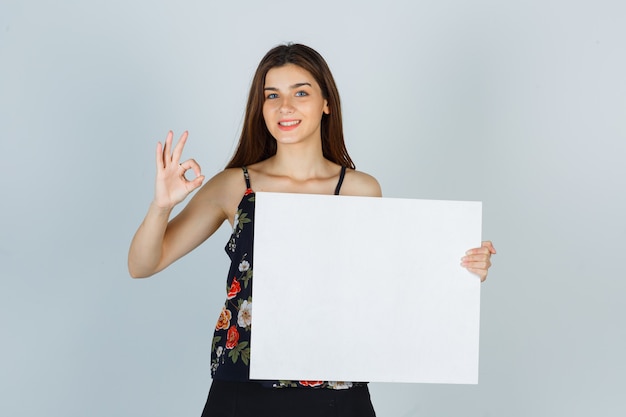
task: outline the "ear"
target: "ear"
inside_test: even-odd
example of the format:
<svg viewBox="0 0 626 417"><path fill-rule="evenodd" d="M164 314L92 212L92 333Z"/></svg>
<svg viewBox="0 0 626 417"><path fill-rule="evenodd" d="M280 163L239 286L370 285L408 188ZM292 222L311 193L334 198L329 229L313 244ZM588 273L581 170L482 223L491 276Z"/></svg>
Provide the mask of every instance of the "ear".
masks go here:
<svg viewBox="0 0 626 417"><path fill-rule="evenodd" d="M325 98L324 102L323 113L327 115L331 114L330 113L329 104L328 106L328 102Z"/></svg>

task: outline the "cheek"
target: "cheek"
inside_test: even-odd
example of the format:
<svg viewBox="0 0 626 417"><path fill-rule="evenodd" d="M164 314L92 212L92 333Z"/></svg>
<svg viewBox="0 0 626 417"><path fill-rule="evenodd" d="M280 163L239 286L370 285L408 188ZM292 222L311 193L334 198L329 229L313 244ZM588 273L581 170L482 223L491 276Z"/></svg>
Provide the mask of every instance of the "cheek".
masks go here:
<svg viewBox="0 0 626 417"><path fill-rule="evenodd" d="M262 108L262 115L265 121L266 120L267 120L270 114L270 110L268 106L265 103Z"/></svg>
<svg viewBox="0 0 626 417"><path fill-rule="evenodd" d="M264 117L269 117L272 113L276 112L279 106L277 102L278 101L265 101L262 108L262 112Z"/></svg>
<svg viewBox="0 0 626 417"><path fill-rule="evenodd" d="M268 130L270 130L272 126L271 125L268 121L271 120L271 109L268 108L268 106L264 105L262 110L262 114L263 120Z"/></svg>

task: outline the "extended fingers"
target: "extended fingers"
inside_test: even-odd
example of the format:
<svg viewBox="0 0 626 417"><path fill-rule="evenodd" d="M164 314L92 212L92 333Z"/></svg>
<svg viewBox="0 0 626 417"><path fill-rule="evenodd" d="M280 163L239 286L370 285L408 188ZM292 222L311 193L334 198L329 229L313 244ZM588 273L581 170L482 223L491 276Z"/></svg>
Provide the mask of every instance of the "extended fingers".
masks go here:
<svg viewBox="0 0 626 417"><path fill-rule="evenodd" d="M165 168L173 164L178 165L189 133L186 131L182 134L178 142L173 147L173 132L169 131L167 137L162 145L159 141L157 144L156 155L156 160L157 168Z"/></svg>
<svg viewBox="0 0 626 417"><path fill-rule="evenodd" d="M163 161L163 166L166 167L171 163L171 150L173 138L173 132L169 131L165 141L164 144L162 155Z"/></svg>
<svg viewBox="0 0 626 417"><path fill-rule="evenodd" d="M184 131L179 140L175 146L173 150L172 157L172 162L175 163L179 163L188 135L188 131Z"/></svg>
<svg viewBox="0 0 626 417"><path fill-rule="evenodd" d="M169 163L171 159L169 156L169 151L172 146L172 138L175 134L170 130L167 134L165 140L161 145L161 142L157 142L156 157L156 161L157 169L160 170L166 167Z"/></svg>
<svg viewBox="0 0 626 417"><path fill-rule="evenodd" d="M167 137L162 145L161 142L157 142L156 153L156 160L157 170L160 170L168 166L171 161L171 157L169 154L169 149L171 148L171 144L173 136L173 132L169 130Z"/></svg>
<svg viewBox="0 0 626 417"><path fill-rule="evenodd" d="M164 167L163 154L163 146L161 142L157 142L156 153L156 163L157 171L159 171Z"/></svg>

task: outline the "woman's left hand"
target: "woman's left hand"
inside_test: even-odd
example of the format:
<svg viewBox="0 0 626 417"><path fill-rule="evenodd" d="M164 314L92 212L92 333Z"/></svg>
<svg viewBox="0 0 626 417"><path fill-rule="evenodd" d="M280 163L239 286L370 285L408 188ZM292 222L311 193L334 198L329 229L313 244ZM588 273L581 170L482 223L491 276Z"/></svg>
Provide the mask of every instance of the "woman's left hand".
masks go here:
<svg viewBox="0 0 626 417"><path fill-rule="evenodd" d="M490 259L492 254L496 254L496 251L491 241L483 241L481 247L468 250L465 255L461 260L461 266L480 277L481 282L485 281L488 273L488 270L491 265Z"/></svg>

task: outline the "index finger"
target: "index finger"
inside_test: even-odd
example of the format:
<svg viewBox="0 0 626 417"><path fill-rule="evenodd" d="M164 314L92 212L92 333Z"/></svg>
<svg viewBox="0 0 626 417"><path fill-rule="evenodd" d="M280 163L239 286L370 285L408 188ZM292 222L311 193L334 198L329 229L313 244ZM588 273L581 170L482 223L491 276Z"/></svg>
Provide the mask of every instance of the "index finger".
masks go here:
<svg viewBox="0 0 626 417"><path fill-rule="evenodd" d="M179 164L184 169L185 173L188 169L193 171L195 176L197 177L202 175L201 172L201 168L199 164L193 159L190 159Z"/></svg>

